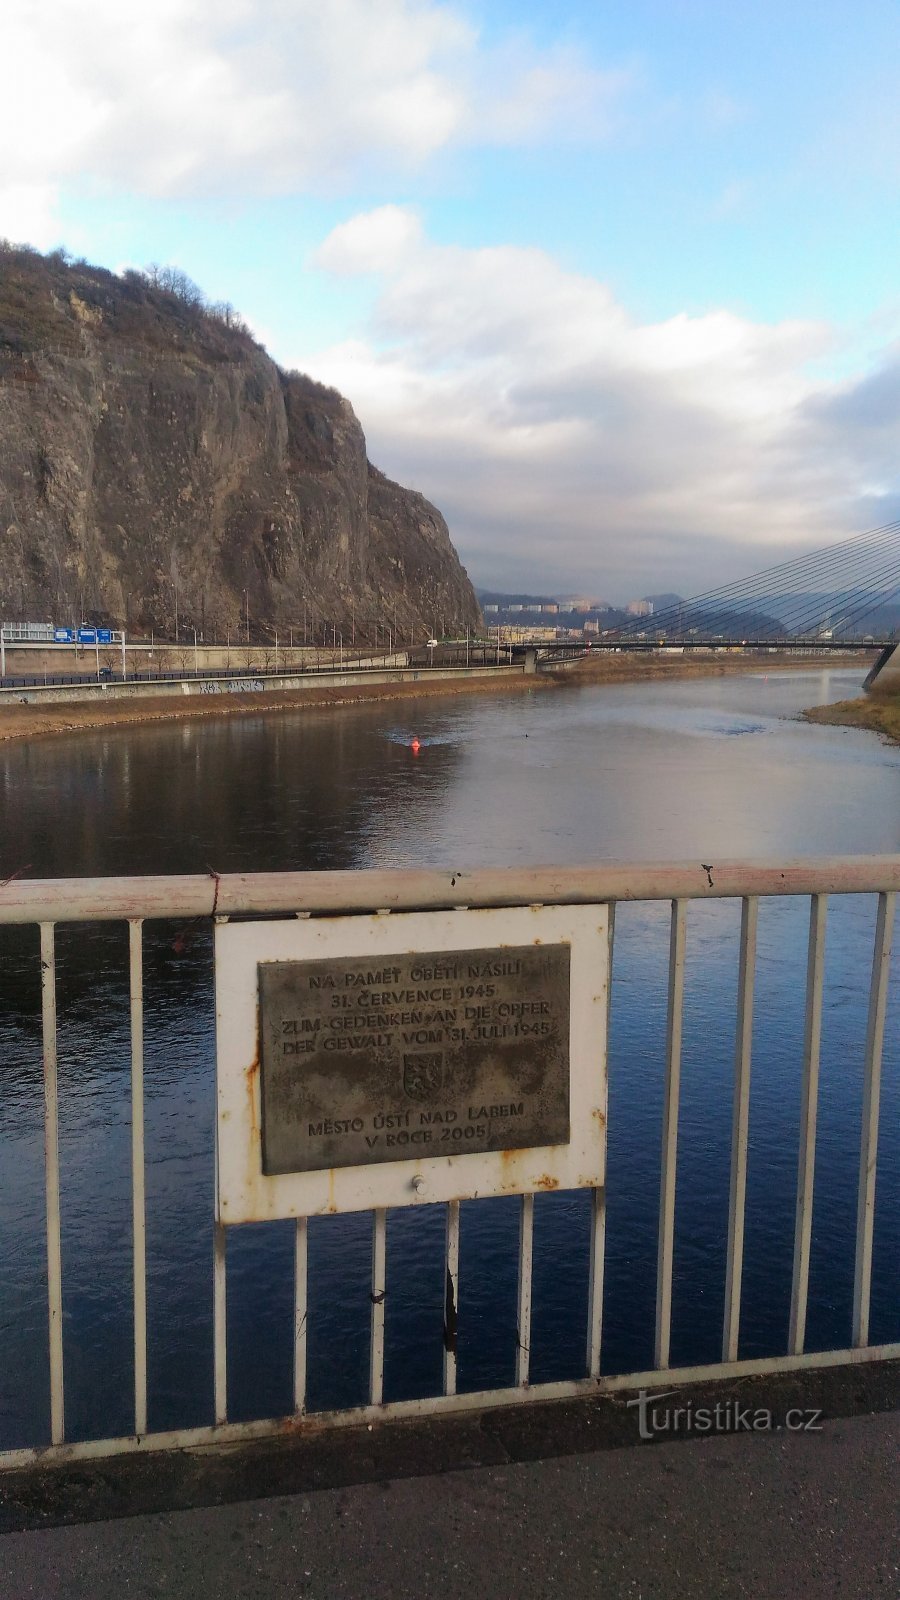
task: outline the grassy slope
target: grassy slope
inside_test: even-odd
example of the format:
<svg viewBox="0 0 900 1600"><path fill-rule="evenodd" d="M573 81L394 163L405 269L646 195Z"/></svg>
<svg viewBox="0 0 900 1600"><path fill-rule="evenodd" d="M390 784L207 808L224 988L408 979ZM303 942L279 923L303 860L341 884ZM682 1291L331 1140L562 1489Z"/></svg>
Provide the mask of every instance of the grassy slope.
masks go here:
<svg viewBox="0 0 900 1600"><path fill-rule="evenodd" d="M856 727L878 732L892 742L900 743L900 688L895 687L877 692L872 692L856 700L840 702L831 705L815 707L804 713L807 720L823 723Z"/></svg>

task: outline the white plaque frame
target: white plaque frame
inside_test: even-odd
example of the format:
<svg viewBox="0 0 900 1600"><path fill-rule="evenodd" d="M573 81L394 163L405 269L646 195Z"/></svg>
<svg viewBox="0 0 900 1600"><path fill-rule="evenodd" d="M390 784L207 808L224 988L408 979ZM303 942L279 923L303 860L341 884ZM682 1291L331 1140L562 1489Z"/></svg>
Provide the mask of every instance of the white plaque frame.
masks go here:
<svg viewBox="0 0 900 1600"><path fill-rule="evenodd" d="M218 924L215 931L217 1077L216 1216L220 1224L234 1224L550 1190L602 1186L605 1181L607 1094L607 1018L609 987L608 908L604 905L433 911ZM427 1156L416 1150L398 1161L266 1176L262 1167L258 963L382 957L419 951L448 952L521 946L533 943L570 945L570 1137L568 1143L511 1150Z"/></svg>

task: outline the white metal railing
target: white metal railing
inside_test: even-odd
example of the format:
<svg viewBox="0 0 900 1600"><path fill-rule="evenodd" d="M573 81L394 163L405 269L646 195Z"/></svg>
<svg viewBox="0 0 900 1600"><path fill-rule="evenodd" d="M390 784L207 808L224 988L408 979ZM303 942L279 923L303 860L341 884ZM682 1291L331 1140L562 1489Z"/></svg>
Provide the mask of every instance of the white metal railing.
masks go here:
<svg viewBox="0 0 900 1600"><path fill-rule="evenodd" d="M900 1343L869 1345L869 1329L881 1073L900 855L773 863L757 862L616 864L459 872L420 870L55 880L10 879L0 885L0 923L40 925L51 1444L0 1452L0 1469L49 1460L247 1440L302 1426L307 1418L307 1222L295 1222L293 1417L244 1423L226 1421L226 1227L215 1225L213 1250L214 1424L203 1427L148 1434L144 1136L142 923L151 918L226 918L246 914L298 916L465 907L607 903L612 947L616 901L670 901L671 908L653 1370L609 1375L601 1367L606 1191L592 1191L585 1377L542 1385L529 1383L534 1196L522 1196L519 1235L516 1383L508 1388L458 1394L454 1330L459 1295L460 1202L447 1205L445 1261L447 1287L442 1396L384 1403L386 1212L373 1212L369 1404L309 1417L319 1427L670 1383L900 1357ZM65 1443L58 1115L55 926L81 921L128 922L131 1056L131 1197L133 1244L134 1432L124 1437ZM720 1363L670 1368L676 1175L688 901L738 897L742 906L722 1352ZM810 897L799 1145L788 1351L782 1356L739 1360L753 1002L759 898L786 895ZM866 1034L856 1222L852 1348L808 1353L805 1349L828 895L877 894L877 910Z"/></svg>

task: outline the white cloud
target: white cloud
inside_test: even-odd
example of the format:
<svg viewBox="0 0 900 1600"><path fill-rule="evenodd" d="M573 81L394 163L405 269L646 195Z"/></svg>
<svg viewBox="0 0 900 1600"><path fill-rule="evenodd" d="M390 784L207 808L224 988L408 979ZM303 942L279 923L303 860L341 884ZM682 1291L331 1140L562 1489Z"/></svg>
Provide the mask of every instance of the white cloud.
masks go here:
<svg viewBox="0 0 900 1600"><path fill-rule="evenodd" d="M353 217L333 230L314 256L314 264L337 276L388 272L401 265L422 238L422 227L416 215L403 206L391 204Z"/></svg>
<svg viewBox="0 0 900 1600"><path fill-rule="evenodd" d="M45 249L61 242L62 230L57 218L57 190L52 184L20 184L0 182L0 237L15 243L29 243L40 249Z"/></svg>
<svg viewBox="0 0 900 1600"><path fill-rule="evenodd" d="M284 193L323 187L385 164L413 171L449 145L469 143L516 143L544 136L596 138L607 130L612 108L628 86L628 74L596 71L572 50L541 50L520 40L488 48L457 5L430 0L161 0L141 9L113 0L6 0L3 29L4 82L0 105L0 186L46 186L76 179L153 196L254 192Z"/></svg>
<svg viewBox="0 0 900 1600"><path fill-rule="evenodd" d="M827 542L830 537L883 519L886 507L872 502L872 484L898 504L900 480L892 451L900 386L900 355L884 354L881 373L836 385L811 374L837 337L826 325L810 322L756 323L721 309L644 325L633 320L600 281L567 272L541 249L465 249L431 244L414 213L389 206L354 218L335 229L319 249L317 264L336 274L379 272L380 291L371 327L355 339L297 361L350 396L364 423L373 457L385 469L429 494L445 513L464 559L488 582L538 585L588 584L603 589L694 588L740 574L744 564L779 559L786 548Z"/></svg>

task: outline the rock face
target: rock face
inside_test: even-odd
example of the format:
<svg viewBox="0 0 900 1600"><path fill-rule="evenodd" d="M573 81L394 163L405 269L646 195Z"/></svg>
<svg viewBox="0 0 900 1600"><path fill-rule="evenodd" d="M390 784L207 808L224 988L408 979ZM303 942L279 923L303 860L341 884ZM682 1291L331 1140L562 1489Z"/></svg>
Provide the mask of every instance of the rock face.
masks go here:
<svg viewBox="0 0 900 1600"><path fill-rule="evenodd" d="M175 293L134 272L120 278L101 269L0 246L0 619L103 623L171 634L176 622L210 637L249 631L256 640L289 628L314 634L335 626L369 641L385 625L411 638L479 623L479 606L439 512L420 495L394 484L368 463L364 435L348 401L304 376L280 370L227 308L208 309L194 292Z"/></svg>

